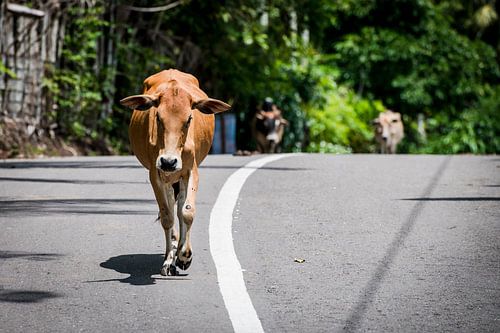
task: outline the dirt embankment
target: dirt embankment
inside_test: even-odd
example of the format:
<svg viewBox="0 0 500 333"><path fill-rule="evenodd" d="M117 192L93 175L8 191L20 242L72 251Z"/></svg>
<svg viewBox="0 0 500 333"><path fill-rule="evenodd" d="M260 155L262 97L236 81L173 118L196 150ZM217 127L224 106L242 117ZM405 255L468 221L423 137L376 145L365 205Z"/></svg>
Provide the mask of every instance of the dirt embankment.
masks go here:
<svg viewBox="0 0 500 333"><path fill-rule="evenodd" d="M43 129L37 128L24 119L15 119L4 116L0 118L0 159L11 158L33 158L55 156L74 156L97 155L111 155L118 154L111 147L102 140L93 140L89 138L68 141L59 136L54 129Z"/></svg>

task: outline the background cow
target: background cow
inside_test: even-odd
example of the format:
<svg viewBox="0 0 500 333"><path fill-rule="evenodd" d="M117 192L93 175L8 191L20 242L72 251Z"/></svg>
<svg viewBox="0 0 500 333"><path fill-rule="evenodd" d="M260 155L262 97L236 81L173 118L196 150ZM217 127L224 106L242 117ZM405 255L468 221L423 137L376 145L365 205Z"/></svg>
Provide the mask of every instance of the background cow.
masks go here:
<svg viewBox="0 0 500 333"><path fill-rule="evenodd" d="M288 121L282 117L281 111L273 103L268 110L261 110L257 111L252 121L251 127L253 136L256 142L257 150L261 153L276 153L281 151L281 143L283 136L285 126L288 125Z"/></svg>
<svg viewBox="0 0 500 333"><path fill-rule="evenodd" d="M149 176L159 208L159 215L166 237L166 247L165 258L161 271L162 275L177 275L176 266L184 270L190 267L192 259L192 251L190 239L190 232L195 214L195 201L198 188L198 166L209 152L212 142L214 130L214 113L225 112L231 106L219 100L211 99L199 88L198 80L194 76L175 70L169 69L150 76L144 82L144 91L142 95L130 96L120 101L123 105L134 109L129 128L129 134L132 150L142 165L149 170ZM179 223L179 236L174 227L174 211L176 203Z"/></svg>
<svg viewBox="0 0 500 333"><path fill-rule="evenodd" d="M404 136L404 129L400 113L391 111L392 110L387 110L384 112L380 113L378 117L372 121L375 127L375 138L379 145L380 153L385 154L387 153L392 154L396 153L397 146Z"/></svg>

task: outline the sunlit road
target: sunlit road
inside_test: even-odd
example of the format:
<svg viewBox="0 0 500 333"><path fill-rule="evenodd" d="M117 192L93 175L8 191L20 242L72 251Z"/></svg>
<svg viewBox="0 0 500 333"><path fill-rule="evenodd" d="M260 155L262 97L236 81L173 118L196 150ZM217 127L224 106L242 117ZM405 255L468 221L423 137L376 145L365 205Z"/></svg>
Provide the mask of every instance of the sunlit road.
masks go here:
<svg viewBox="0 0 500 333"><path fill-rule="evenodd" d="M233 235L235 252L242 267L246 288L265 332L500 332L500 156L448 156L314 155L287 155L254 171L244 184L233 213ZM241 157L210 155L201 168L196 220L193 229L194 264L182 276L164 277L159 274L164 246L163 230L156 220L157 210L146 172L133 157L110 157L0 161L0 332L232 332L233 326L219 289L217 272L211 256L208 233L211 210L226 179L244 165L263 156Z"/></svg>

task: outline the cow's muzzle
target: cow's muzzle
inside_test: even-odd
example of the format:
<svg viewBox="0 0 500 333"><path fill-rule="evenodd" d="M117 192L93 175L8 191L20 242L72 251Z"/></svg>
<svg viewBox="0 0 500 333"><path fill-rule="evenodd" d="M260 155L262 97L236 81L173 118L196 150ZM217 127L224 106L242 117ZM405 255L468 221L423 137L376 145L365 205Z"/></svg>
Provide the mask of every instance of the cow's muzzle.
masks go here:
<svg viewBox="0 0 500 333"><path fill-rule="evenodd" d="M166 172L171 172L178 171L182 169L182 161L180 157L172 154L162 154L164 155L160 155L157 159L156 164L157 169Z"/></svg>
<svg viewBox="0 0 500 333"><path fill-rule="evenodd" d="M279 136L278 134L274 132L275 133L271 133L266 136L266 139L267 141L277 143L279 140Z"/></svg>

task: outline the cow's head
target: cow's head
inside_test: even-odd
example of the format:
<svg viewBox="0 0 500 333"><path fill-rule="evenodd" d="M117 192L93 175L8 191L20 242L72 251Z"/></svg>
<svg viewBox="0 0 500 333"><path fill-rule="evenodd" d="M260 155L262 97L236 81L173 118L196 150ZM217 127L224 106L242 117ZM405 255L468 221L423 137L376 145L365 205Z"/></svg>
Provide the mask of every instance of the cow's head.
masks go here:
<svg viewBox="0 0 500 333"><path fill-rule="evenodd" d="M226 111L230 109L231 106L219 100L209 98L197 99L186 90L174 81L169 82L150 87L148 87L146 80L145 94L130 96L125 98L120 101L121 104L135 110L144 111L149 110L149 143L157 148L158 154L156 158L156 168L161 171L168 173L179 171L182 169L182 155L184 150L191 151L195 148L192 135L190 136L192 122L196 112L201 112L205 114L214 114Z"/></svg>
<svg viewBox="0 0 500 333"><path fill-rule="evenodd" d="M387 111L380 113L378 117L372 121L375 127L375 133L378 140L385 143L389 145L393 143L392 141L402 136L403 128L401 117L400 113L387 110Z"/></svg>
<svg viewBox="0 0 500 333"><path fill-rule="evenodd" d="M283 135L284 130L284 126L288 125L288 121L281 116L281 111L274 106L272 111L258 111L255 116L256 118L256 124L257 130L264 135L269 146L272 151L275 146L281 142Z"/></svg>

